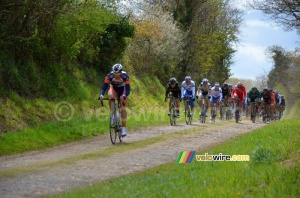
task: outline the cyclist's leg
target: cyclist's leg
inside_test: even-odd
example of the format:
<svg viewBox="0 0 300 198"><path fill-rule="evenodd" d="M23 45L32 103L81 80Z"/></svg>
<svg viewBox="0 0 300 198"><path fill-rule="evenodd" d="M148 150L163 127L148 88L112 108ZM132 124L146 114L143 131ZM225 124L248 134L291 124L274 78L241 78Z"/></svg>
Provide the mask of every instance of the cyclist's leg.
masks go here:
<svg viewBox="0 0 300 198"><path fill-rule="evenodd" d="M171 107L171 99L169 99L169 110L168 115L170 115Z"/></svg>
<svg viewBox="0 0 300 198"><path fill-rule="evenodd" d="M179 117L180 113L180 100L177 96L176 101L176 109L178 117Z"/></svg>
<svg viewBox="0 0 300 198"><path fill-rule="evenodd" d="M108 98L111 99L116 99L118 95L116 91L114 90L112 85L110 85L110 87L108 91ZM109 106L111 110L111 105L112 101L110 99L109 102Z"/></svg>
<svg viewBox="0 0 300 198"><path fill-rule="evenodd" d="M210 100L210 105L211 103L210 107L210 111L211 115L212 118L213 112L212 114L213 110L214 103L216 103L216 98L215 98L212 96Z"/></svg>
<svg viewBox="0 0 300 198"><path fill-rule="evenodd" d="M191 97L190 99L191 113L193 116L194 112L194 105L195 107L193 99Z"/></svg>
<svg viewBox="0 0 300 198"><path fill-rule="evenodd" d="M123 92L124 91L120 91L119 93L118 91L119 102L121 110L121 114L122 128L122 136L125 136L127 134L126 131L127 117L126 104L128 100L128 98L127 96L125 100L123 97L119 97L122 96Z"/></svg>

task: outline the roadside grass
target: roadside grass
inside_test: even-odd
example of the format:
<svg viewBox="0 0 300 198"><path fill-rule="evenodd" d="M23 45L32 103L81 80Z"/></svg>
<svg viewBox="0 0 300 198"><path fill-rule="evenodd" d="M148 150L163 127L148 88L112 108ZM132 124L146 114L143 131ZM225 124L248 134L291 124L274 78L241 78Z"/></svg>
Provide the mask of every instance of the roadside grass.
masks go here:
<svg viewBox="0 0 300 198"><path fill-rule="evenodd" d="M197 156L206 154L211 155L218 155L221 153L224 155L250 155L250 161L223 161L219 162L215 161L206 162L193 160L191 164L181 164L176 162L162 165L148 170L112 179L96 184L60 194L53 197L178 197L182 196L189 197L298 197L300 193L300 119L290 119L270 124L262 128L205 151L197 152Z"/></svg>
<svg viewBox="0 0 300 198"><path fill-rule="evenodd" d="M88 117L84 116L75 116L69 121L58 121L50 122L33 127L26 128L26 129L13 132L3 133L0 137L0 156L4 155L8 155L26 152L27 151L38 150L88 138L99 135L109 134L109 109L105 108L104 112L96 116L91 114ZM133 130L142 127L161 125L169 123L168 117L164 111L159 113L158 112L140 111L133 114L129 108L128 113L128 120L127 125L128 130Z"/></svg>
<svg viewBox="0 0 300 198"><path fill-rule="evenodd" d="M11 128L12 130L0 134L0 156L9 155L47 148L75 141L109 133L109 111L108 102L104 101L103 107L96 101L99 93L99 87L85 85L85 95L84 99L72 98L66 98L59 100L34 99L23 98L12 91L9 98L0 100L0 128ZM170 123L167 114L168 104L163 102L165 89L156 78L145 77L142 80L132 76L131 94L127 106L127 129L130 131L141 127L154 126Z"/></svg>

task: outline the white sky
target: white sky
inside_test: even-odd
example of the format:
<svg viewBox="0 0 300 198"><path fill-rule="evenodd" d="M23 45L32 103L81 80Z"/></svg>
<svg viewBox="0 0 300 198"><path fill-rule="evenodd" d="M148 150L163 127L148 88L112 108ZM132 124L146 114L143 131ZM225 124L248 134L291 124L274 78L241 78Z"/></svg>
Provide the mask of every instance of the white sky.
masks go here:
<svg viewBox="0 0 300 198"><path fill-rule="evenodd" d="M260 11L250 11L245 14L244 19L244 24L246 25L241 28L242 34L240 37L240 42L237 47L237 52L236 52L233 60L235 62L231 68L232 77L250 79L254 79L259 75L268 73L272 67L272 63L271 60L267 60L265 51L269 47L274 45L278 45L282 47L287 51L291 51L300 46L300 36L296 35L296 31L288 32L284 31L282 27L276 26L275 23Z"/></svg>

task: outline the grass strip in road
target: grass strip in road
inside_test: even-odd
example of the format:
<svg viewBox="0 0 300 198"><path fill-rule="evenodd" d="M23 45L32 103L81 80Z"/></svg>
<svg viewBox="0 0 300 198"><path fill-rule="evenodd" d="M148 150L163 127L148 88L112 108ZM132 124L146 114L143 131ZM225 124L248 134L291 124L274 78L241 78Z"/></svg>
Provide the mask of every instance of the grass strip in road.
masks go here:
<svg viewBox="0 0 300 198"><path fill-rule="evenodd" d="M155 137L144 140L127 143L118 144L99 151L87 153L59 160L49 162L32 164L32 165L25 166L9 169L4 169L0 170L0 178L15 177L20 175L33 173L39 171L45 170L54 167L65 165L73 164L81 160L89 160L101 157L106 157L116 153L124 153L136 149L143 148L152 144L165 141L172 138L179 138L184 135L195 132L200 132L206 129L211 128L236 124L232 122L219 122L221 123L210 125L205 125L205 127L200 127L196 125L194 127L187 129L178 131L171 133L159 135Z"/></svg>

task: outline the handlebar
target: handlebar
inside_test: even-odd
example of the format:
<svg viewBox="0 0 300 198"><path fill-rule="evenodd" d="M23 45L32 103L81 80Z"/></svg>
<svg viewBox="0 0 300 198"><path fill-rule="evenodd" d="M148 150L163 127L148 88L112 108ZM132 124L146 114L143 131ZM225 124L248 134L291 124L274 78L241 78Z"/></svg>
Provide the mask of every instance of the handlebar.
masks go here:
<svg viewBox="0 0 300 198"><path fill-rule="evenodd" d="M114 100L114 101L119 99L113 98L103 98L101 101L101 105L104 106L103 101L104 100ZM125 106L125 103L123 101L123 106ZM97 99L100 100L100 97Z"/></svg>

